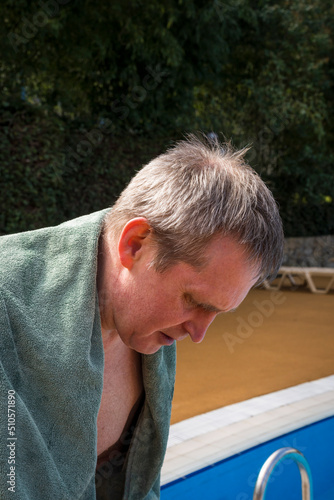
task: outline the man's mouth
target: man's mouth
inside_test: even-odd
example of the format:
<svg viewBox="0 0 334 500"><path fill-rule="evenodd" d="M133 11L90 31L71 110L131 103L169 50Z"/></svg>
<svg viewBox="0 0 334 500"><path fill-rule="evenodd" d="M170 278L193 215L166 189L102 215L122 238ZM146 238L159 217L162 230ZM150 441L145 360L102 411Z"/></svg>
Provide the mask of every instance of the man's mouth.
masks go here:
<svg viewBox="0 0 334 500"><path fill-rule="evenodd" d="M161 336L162 344L165 345L169 346L173 344L175 340L171 337L167 335L160 331L161 332L159 332Z"/></svg>

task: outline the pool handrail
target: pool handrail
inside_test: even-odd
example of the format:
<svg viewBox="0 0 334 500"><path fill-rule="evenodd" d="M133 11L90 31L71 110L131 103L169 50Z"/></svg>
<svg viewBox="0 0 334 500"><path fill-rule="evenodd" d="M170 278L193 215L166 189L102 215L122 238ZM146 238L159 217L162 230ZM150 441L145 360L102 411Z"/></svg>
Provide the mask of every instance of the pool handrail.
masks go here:
<svg viewBox="0 0 334 500"><path fill-rule="evenodd" d="M274 469L281 461L287 458L292 458L297 463L301 477L302 487L302 500L313 500L312 477L309 465L303 454L299 450L289 447L286 447L279 449L270 455L263 465L258 476L253 495L253 500L265 500L265 493L268 480Z"/></svg>

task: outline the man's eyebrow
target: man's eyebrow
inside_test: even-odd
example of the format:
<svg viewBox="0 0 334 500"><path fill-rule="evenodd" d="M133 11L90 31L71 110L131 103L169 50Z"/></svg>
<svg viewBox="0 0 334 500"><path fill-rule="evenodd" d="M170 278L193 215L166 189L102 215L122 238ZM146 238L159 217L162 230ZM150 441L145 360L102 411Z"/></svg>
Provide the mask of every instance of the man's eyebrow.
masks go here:
<svg viewBox="0 0 334 500"><path fill-rule="evenodd" d="M212 312L219 314L220 313L235 312L237 308L235 308L228 310L229 311L220 309L213 305L208 303L204 303L197 301L191 293L186 293L185 295L187 298L194 306L199 307L205 310L205 311Z"/></svg>
<svg viewBox="0 0 334 500"><path fill-rule="evenodd" d="M218 313L235 312L236 310L236 308L231 309L227 311L226 310L222 310L210 304L202 303L197 303L198 306L209 312L214 312L218 314Z"/></svg>

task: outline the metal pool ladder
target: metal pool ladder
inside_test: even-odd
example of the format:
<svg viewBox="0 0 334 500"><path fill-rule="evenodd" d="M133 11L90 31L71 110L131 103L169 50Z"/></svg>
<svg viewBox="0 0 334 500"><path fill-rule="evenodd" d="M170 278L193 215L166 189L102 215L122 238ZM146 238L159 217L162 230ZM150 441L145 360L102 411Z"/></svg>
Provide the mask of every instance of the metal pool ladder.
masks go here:
<svg viewBox="0 0 334 500"><path fill-rule="evenodd" d="M253 500L265 500L265 492L268 480L274 469L281 461L287 458L291 458L297 463L301 477L302 493L302 500L313 500L312 483L312 477L310 467L303 454L294 448L286 447L276 451L266 460L261 469L254 489Z"/></svg>

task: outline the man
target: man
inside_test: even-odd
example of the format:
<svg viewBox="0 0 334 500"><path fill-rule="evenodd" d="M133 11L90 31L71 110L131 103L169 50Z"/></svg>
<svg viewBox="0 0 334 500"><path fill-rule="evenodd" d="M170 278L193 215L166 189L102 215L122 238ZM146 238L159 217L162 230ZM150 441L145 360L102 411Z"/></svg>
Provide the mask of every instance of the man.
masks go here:
<svg viewBox="0 0 334 500"><path fill-rule="evenodd" d="M9 498L14 490L18 499L87 500L151 500L159 498L159 476L166 448L175 373L175 344L189 335L194 342L202 342L209 325L217 314L233 310L239 305L253 286L275 275L281 262L283 241L282 227L276 204L269 190L255 172L243 162L244 151L233 152L228 145L222 146L216 141L206 142L191 135L140 170L111 209L86 216L55 227L4 237L0 239L1 273L1 352L2 410L1 498Z"/></svg>

